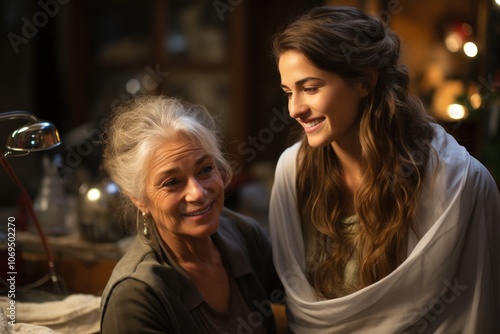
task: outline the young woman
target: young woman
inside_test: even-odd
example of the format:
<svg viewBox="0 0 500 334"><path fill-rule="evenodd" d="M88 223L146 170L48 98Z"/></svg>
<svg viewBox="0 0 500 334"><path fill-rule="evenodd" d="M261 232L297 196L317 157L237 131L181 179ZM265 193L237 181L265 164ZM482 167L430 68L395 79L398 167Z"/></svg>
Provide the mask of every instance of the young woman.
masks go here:
<svg viewBox="0 0 500 334"><path fill-rule="evenodd" d="M488 171L436 123L429 118L418 99L409 94L409 73L399 61L400 39L378 19L350 7L319 7L310 11L275 35L273 46L281 78L281 86L288 99L289 114L303 127L302 138L282 154L277 166L270 207L270 228L276 269L285 287L289 328L296 333L349 333L369 331L376 333L492 333L499 329L500 299L500 261L498 241L500 237L500 197L495 183Z"/></svg>

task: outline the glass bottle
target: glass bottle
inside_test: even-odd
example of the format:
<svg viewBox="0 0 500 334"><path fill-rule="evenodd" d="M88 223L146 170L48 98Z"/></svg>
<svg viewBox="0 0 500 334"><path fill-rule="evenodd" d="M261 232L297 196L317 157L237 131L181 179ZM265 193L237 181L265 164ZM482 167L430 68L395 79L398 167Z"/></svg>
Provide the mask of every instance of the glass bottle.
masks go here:
<svg viewBox="0 0 500 334"><path fill-rule="evenodd" d="M49 235L62 235L67 233L67 230L65 222L66 218L66 197L63 185L51 160L46 154L42 158L42 162L43 174L39 189L34 201L34 209L45 233Z"/></svg>

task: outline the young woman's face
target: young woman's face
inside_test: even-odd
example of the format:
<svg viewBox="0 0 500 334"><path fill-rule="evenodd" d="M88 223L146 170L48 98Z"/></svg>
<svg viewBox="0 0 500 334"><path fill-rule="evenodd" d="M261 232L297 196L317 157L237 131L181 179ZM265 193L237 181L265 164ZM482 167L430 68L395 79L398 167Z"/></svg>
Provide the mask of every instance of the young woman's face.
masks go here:
<svg viewBox="0 0 500 334"><path fill-rule="evenodd" d="M142 211L150 214L154 220L162 238L168 243L171 239L188 238L205 238L216 232L219 224L219 218L223 207L224 195L224 186L222 178L214 160L200 145L178 136L178 139L166 142L156 150L148 163L149 171L145 186L145 199L142 203L143 207L138 206Z"/></svg>
<svg viewBox="0 0 500 334"><path fill-rule="evenodd" d="M295 51L286 51L279 58L278 66L281 77L281 85L289 100L288 104L290 116L298 121L303 127L310 145L314 147L321 147L335 142L340 145L352 145L356 138L360 100L368 93L361 83L349 83L335 73L322 70L313 65L303 54Z"/></svg>

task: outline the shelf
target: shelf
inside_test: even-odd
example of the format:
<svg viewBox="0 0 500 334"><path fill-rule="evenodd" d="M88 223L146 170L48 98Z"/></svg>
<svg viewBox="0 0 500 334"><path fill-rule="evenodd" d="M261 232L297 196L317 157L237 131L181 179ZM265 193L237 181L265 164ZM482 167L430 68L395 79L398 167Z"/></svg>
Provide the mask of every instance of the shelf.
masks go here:
<svg viewBox="0 0 500 334"><path fill-rule="evenodd" d="M221 20L211 2L196 0L153 0L141 1L96 0L72 3L73 16L71 34L73 68L80 78L71 85L72 101L86 101L85 105L73 103L74 114L83 115L99 106L109 106L111 101L122 100L124 96L134 96L125 87L132 78L142 83L150 71L159 71L166 74L150 89L141 89L142 93L161 94L178 97L206 106L208 110L225 122L221 129L225 141L233 141L246 132L240 114L244 112L242 76L242 70L235 65L242 53L241 33L244 22L236 11L227 19ZM94 111L93 119L104 119L109 111L109 107Z"/></svg>

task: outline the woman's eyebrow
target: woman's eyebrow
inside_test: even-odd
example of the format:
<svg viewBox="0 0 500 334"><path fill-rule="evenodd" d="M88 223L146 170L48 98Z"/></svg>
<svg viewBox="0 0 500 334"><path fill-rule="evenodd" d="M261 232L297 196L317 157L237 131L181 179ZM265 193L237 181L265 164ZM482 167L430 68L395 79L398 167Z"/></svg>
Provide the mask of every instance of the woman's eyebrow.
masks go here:
<svg viewBox="0 0 500 334"><path fill-rule="evenodd" d="M301 79L295 82L294 85L297 86L301 86L305 83L309 81L316 80L323 81L322 79L315 77L308 77ZM286 85L282 84L281 83L281 88L289 88Z"/></svg>

